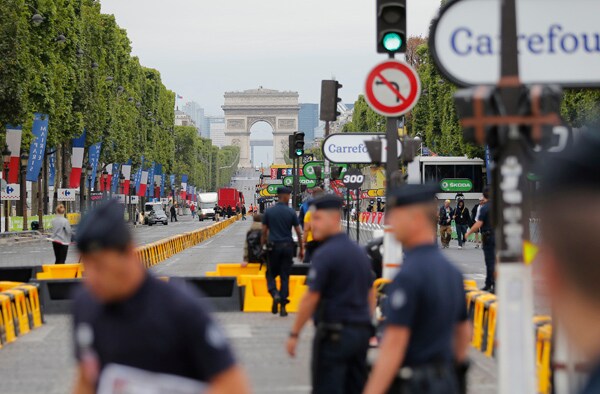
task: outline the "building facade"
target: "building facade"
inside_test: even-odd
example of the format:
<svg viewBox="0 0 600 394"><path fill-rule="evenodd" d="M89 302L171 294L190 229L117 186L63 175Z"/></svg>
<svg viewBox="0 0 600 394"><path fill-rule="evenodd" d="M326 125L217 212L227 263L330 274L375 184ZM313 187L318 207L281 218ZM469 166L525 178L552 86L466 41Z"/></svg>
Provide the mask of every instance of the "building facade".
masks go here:
<svg viewBox="0 0 600 394"><path fill-rule="evenodd" d="M319 125L319 104L305 103L304 104L300 104L300 108L298 118L298 131L305 133L305 141L312 142L315 138L315 130Z"/></svg>
<svg viewBox="0 0 600 394"><path fill-rule="evenodd" d="M211 139L214 146L222 147L226 145L225 128L225 117L208 116L206 117L209 129L209 138Z"/></svg>

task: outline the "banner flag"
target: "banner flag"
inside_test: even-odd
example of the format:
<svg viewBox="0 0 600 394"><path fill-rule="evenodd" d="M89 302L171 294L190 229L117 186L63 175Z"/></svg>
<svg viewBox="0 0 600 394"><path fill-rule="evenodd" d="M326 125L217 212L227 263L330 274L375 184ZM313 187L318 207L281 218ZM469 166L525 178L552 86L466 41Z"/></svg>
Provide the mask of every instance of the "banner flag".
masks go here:
<svg viewBox="0 0 600 394"><path fill-rule="evenodd" d="M101 147L102 143L98 141L98 143L91 145L88 152L88 161L92 168L92 171L90 177L88 186L90 189L94 189L98 164L99 163Z"/></svg>
<svg viewBox="0 0 600 394"><path fill-rule="evenodd" d="M56 171L56 149L54 149L52 153L49 155L48 162L48 185L54 187L55 183Z"/></svg>
<svg viewBox="0 0 600 394"><path fill-rule="evenodd" d="M123 189L122 194L127 195L129 195L130 184L131 180L131 173L132 161L130 158L127 163L122 165L121 168L121 173L123 174L124 178ZM116 182L117 182L118 185L118 179Z"/></svg>
<svg viewBox="0 0 600 394"><path fill-rule="evenodd" d="M79 188L84 155L84 151L86 135L86 130L84 129L81 135L77 138L72 140L73 147L71 159L71 172L70 177L69 188Z"/></svg>
<svg viewBox="0 0 600 394"><path fill-rule="evenodd" d="M19 176L20 170L20 154L22 134L22 126L13 126L9 124L5 126L7 131L6 138L6 142L7 146L11 153L10 155L9 170L8 176L7 183L12 184L18 183Z"/></svg>
<svg viewBox="0 0 600 394"><path fill-rule="evenodd" d="M32 129L32 134L34 135L34 139L31 143L30 147L27 171L26 180L32 182L37 182L45 156L45 149L47 140L49 117L47 114L35 113Z"/></svg>

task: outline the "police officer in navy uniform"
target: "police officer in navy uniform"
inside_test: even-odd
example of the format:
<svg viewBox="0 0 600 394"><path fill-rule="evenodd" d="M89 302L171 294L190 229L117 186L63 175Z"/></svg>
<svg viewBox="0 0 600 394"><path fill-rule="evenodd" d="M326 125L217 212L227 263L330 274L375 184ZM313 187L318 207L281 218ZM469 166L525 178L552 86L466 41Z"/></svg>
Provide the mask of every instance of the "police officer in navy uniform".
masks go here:
<svg viewBox="0 0 600 394"><path fill-rule="evenodd" d="M124 221L124 207L113 200L100 206L83 218L78 228L77 243L85 271L84 284L75 298L73 309L75 352L78 364L78 374L74 393L92 393L117 384L126 392L145 392L144 387L158 379L165 385L164 392L190 393L205 390L227 393L249 393L248 385L244 374L235 361L228 342L221 329L209 315L198 294L189 289L165 282L153 277L138 259L131 233Z"/></svg>
<svg viewBox="0 0 600 394"><path fill-rule="evenodd" d="M542 164L546 167L542 174L540 216L541 233L540 256L542 278L553 312L553 335L560 331L568 344L573 347L569 353L581 355L581 360L573 360L578 365L585 365L590 375L581 392L583 394L600 394L600 301L600 244L599 239L600 227L600 127L596 126L589 131L581 133L576 143L550 160L544 160ZM561 363L566 360L554 360ZM557 374L566 372L556 371Z"/></svg>
<svg viewBox="0 0 600 394"><path fill-rule="evenodd" d="M425 185L405 185L393 193L387 204L390 224L395 237L403 246L405 257L400 271L388 288L385 309L386 324L377 359L364 392L366 394L401 393L422 394L450 394L459 393L459 383L456 371L456 363L465 363L470 336L462 275L448 260L435 245L436 232L433 226L438 217L435 199L436 187ZM397 377L392 390L387 391Z"/></svg>
<svg viewBox="0 0 600 394"><path fill-rule="evenodd" d="M287 343L287 351L293 358L302 328L312 315L317 328L313 342L312 363L312 385L314 394L346 394L361 393L367 378L366 356L372 332L371 317L375 304L375 295L372 287L373 277L368 256L364 249L348 238L341 228L341 210L343 202L338 196L328 195L315 199L311 208L311 224L314 238L322 244L314 253L307 281L309 288L300 304L298 313Z"/></svg>
<svg viewBox="0 0 600 394"><path fill-rule="evenodd" d="M266 211L263 217L263 229L261 242L267 249L268 253L267 270L266 275L268 290L272 297L272 313L277 315L278 309L281 317L287 316L286 304L288 303L289 287L289 277L294 258L295 246L291 231L293 227L297 235L300 250L299 254L303 256L302 236L297 215L289 205L291 189L284 187L278 187L277 192L278 202ZM276 276L280 276L280 290L276 286Z"/></svg>
<svg viewBox="0 0 600 394"><path fill-rule="evenodd" d="M466 240L472 234L480 230L481 230L482 240L482 247L484 255L486 270L485 286L481 290L486 291L495 292L495 270L496 258L495 235L491 219L491 215L490 211L491 207L491 203L489 200L489 190L486 188L483 192L483 196L482 205L479 211L479 215L476 222L470 229L465 236Z"/></svg>

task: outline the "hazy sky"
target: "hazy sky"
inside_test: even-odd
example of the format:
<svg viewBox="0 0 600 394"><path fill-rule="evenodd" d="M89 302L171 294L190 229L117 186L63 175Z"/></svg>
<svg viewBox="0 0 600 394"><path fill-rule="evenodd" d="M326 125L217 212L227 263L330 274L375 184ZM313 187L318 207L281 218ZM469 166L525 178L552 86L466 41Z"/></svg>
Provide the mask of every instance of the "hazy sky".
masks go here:
<svg viewBox="0 0 600 394"><path fill-rule="evenodd" d="M180 103L193 100L201 104L208 114L220 115L224 91L252 89L260 86L273 89L298 91L302 102L319 102L320 80L334 77L342 83L341 96L344 102L354 102L362 90L365 77L371 67L386 57L375 52L375 0L101 0L103 13L114 13L119 25L127 30L133 47L133 54L139 56L142 64L159 70L167 87L185 98ZM408 35L427 35L429 23L441 0L408 0Z"/></svg>

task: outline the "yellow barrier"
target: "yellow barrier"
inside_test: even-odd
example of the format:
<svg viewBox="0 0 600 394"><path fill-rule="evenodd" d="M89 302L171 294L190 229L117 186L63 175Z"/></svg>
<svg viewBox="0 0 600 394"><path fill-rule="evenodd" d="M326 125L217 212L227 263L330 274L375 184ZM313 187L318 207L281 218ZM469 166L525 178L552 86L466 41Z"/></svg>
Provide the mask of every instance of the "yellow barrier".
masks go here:
<svg viewBox="0 0 600 394"><path fill-rule="evenodd" d="M17 336L21 336L28 333L30 331L28 315L25 298L24 292L22 291L11 289L13 290L7 290L1 293L7 295L10 299L13 315L16 320L16 327L18 327Z"/></svg>
<svg viewBox="0 0 600 394"><path fill-rule="evenodd" d="M551 380L552 373L551 364L552 334L552 324L546 324L537 328L536 337L536 367L538 379L538 393L543 394L550 394L552 389Z"/></svg>
<svg viewBox="0 0 600 394"><path fill-rule="evenodd" d="M241 278L241 283L245 288L243 312L270 312L272 305L272 298L268 291L265 275L243 275ZM306 276L290 276L289 281L289 303L287 306L287 312L297 312L300 300L308 288L305 284ZM279 278L277 278L277 284L280 284Z"/></svg>
<svg viewBox="0 0 600 394"><path fill-rule="evenodd" d="M473 331L472 346L483 351L484 338L487 343L487 332L489 328L488 324L489 310L489 304L496 302L496 296L492 294L486 294L476 297L473 324Z"/></svg>
<svg viewBox="0 0 600 394"><path fill-rule="evenodd" d="M81 217L80 213L68 213L66 216L67 219L71 225L75 225L78 224L81 218Z"/></svg>
<svg viewBox="0 0 600 394"><path fill-rule="evenodd" d="M4 327L6 336L5 338L7 344L16 340L16 331L17 327L14 320L12 304L9 296L4 294L0 293L0 311L2 316L2 320L4 324Z"/></svg>
<svg viewBox="0 0 600 394"><path fill-rule="evenodd" d="M207 271L205 275L209 277L230 276L237 278L238 285L242 285L241 276L264 274L266 270L266 266L264 264L261 269L261 265L257 263L251 263L244 267L239 263L231 263L229 264L217 264L216 271L208 272Z"/></svg>
<svg viewBox="0 0 600 394"><path fill-rule="evenodd" d="M465 280L463 281L465 290L478 290L476 281L474 280Z"/></svg>
<svg viewBox="0 0 600 394"><path fill-rule="evenodd" d="M39 327L43 325L43 318L40 304L38 287L36 285L28 284L23 284L15 288L15 290L20 290L24 291L28 312L30 315L30 328L35 328Z"/></svg>
<svg viewBox="0 0 600 394"><path fill-rule="evenodd" d="M80 264L54 264L50 265L43 265L42 267L43 271L36 274L36 279L65 279L74 278L78 277L78 273L80 269Z"/></svg>
<svg viewBox="0 0 600 394"><path fill-rule="evenodd" d="M497 318L497 304L495 303L490 305L488 313L487 332L487 341L486 345L485 354L488 358L494 356L495 352L495 337Z"/></svg>
<svg viewBox="0 0 600 394"><path fill-rule="evenodd" d="M23 282L18 282L4 281L0 281L0 292L14 288L20 286L24 284Z"/></svg>

